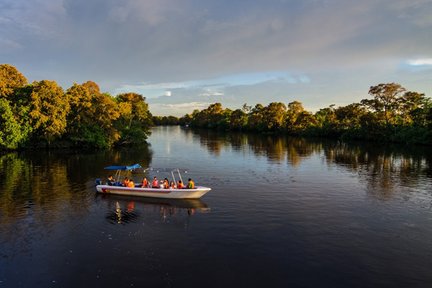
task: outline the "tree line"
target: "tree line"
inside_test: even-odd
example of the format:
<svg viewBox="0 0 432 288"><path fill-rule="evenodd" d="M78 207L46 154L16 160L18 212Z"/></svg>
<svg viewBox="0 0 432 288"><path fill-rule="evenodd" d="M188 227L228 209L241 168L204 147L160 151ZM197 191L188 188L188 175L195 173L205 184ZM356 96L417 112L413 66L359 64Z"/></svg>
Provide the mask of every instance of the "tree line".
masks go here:
<svg viewBox="0 0 432 288"><path fill-rule="evenodd" d="M220 103L215 103L200 111L196 110L179 118L171 116L165 117L152 117L155 125L188 125L192 127L215 129L243 131L251 131L263 133L281 133L292 135L327 137L342 139L353 139L375 141L427 144L432 144L432 101L422 93L408 91L399 84L395 83L386 83L370 87L369 91L370 99L364 99L357 103L353 103L346 106L335 107L335 105L320 109L314 113L305 110L301 102L295 101L286 104L279 102L273 102L266 106L257 103L254 107L244 104L242 108L233 110L228 108L223 108Z"/></svg>
<svg viewBox="0 0 432 288"><path fill-rule="evenodd" d="M94 82L90 81L80 84L75 83L65 91L54 81L47 80L35 81L29 84L27 80L14 66L3 63L0 67L0 150L13 150L32 147L55 147L106 148L118 145L136 144L145 142L152 126L152 116L142 95L134 93L125 93L114 96L101 92L98 85Z"/></svg>

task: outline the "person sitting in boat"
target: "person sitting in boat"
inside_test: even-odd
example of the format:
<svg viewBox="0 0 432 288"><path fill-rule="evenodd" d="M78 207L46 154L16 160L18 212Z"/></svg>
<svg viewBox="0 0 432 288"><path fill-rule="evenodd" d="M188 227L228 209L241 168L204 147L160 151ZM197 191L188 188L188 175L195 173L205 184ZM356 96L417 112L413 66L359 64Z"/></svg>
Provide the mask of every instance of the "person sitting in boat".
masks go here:
<svg viewBox="0 0 432 288"><path fill-rule="evenodd" d="M170 188L175 189L176 187L176 185L174 181L171 181L170 184Z"/></svg>
<svg viewBox="0 0 432 288"><path fill-rule="evenodd" d="M116 185L115 184L115 180L112 175L109 175L108 179L107 180L107 185L112 186Z"/></svg>
<svg viewBox="0 0 432 288"><path fill-rule="evenodd" d="M195 188L195 184L194 182L190 177L188 180L187 188L189 189L193 189Z"/></svg>
<svg viewBox="0 0 432 288"><path fill-rule="evenodd" d="M145 176L142 181L142 188L144 188L148 187L149 183L149 182Z"/></svg>
<svg viewBox="0 0 432 288"><path fill-rule="evenodd" d="M126 186L127 188L129 181L128 177L125 177L122 184L125 188Z"/></svg>
<svg viewBox="0 0 432 288"><path fill-rule="evenodd" d="M167 178L165 178L163 182L163 188L165 189L169 189L169 182Z"/></svg>
<svg viewBox="0 0 432 288"><path fill-rule="evenodd" d="M184 185L182 181L183 180L179 180L177 185L177 189L182 189L186 187Z"/></svg>
<svg viewBox="0 0 432 288"><path fill-rule="evenodd" d="M156 176L154 176L152 183L152 188L159 188L159 184L158 180Z"/></svg>
<svg viewBox="0 0 432 288"><path fill-rule="evenodd" d="M132 179L131 178L128 182L126 187L130 188L134 188L135 186L135 185Z"/></svg>

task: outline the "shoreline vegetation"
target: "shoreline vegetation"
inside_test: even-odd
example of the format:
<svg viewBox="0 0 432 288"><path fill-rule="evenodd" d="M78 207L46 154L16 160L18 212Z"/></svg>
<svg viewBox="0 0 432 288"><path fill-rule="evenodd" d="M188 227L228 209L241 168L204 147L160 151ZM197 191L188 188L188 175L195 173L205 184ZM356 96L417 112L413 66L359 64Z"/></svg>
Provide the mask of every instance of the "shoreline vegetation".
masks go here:
<svg viewBox="0 0 432 288"><path fill-rule="evenodd" d="M215 103L200 111L196 110L191 113L179 118L172 116L153 116L153 124L158 125L180 125L192 127L219 130L253 132L263 134L280 134L294 136L328 138L346 141L356 140L373 142L432 145L432 100L421 93L408 91L399 84L395 83L387 83L369 87L369 94L373 99L364 99L360 102L338 107L334 105L320 109L314 113L305 110L301 102L294 101L286 105L280 102L273 102L266 106L258 103L253 107L246 104L240 109L233 110L222 107L221 103Z"/></svg>
<svg viewBox="0 0 432 288"><path fill-rule="evenodd" d="M152 125L152 116L142 95L134 93L125 93L114 96L101 92L98 85L94 82L90 81L80 84L75 83L65 91L55 81L45 80L28 83L26 78L13 66L8 64L0 64L0 151L16 150L34 148L60 148L103 149L118 146L145 144Z"/></svg>
<svg viewBox="0 0 432 288"><path fill-rule="evenodd" d="M408 91L399 84L395 83L380 84L370 87L369 94L372 99L364 99L357 103L338 107L331 105L314 113L305 110L301 102L295 101L289 103L273 102L267 105L257 104L253 107L246 104L241 108L233 110L222 107L221 103L215 103L200 111L196 110L179 118L172 116L151 116L145 97L136 93L123 93L115 96L101 92L98 85L91 81L80 84L75 83L65 91L54 81L47 80L35 81L29 84L26 78L14 66L7 64L0 64L0 151L9 151L36 148L60 148L103 149L119 146L145 144L152 125L178 125L217 130L253 132L263 134L280 134L292 136L318 137L345 140L357 140L381 142L432 145L432 100L421 93Z"/></svg>

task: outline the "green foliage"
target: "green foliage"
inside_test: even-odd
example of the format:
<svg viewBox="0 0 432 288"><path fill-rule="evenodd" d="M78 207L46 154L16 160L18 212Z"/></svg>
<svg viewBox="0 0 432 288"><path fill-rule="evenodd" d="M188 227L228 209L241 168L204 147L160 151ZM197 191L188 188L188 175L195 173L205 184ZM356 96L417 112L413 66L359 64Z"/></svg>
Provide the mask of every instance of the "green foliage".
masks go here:
<svg viewBox="0 0 432 288"><path fill-rule="evenodd" d="M245 128L247 124L248 119L247 115L244 111L240 109L235 109L231 114L229 124L230 122L229 128L232 130L241 130Z"/></svg>
<svg viewBox="0 0 432 288"><path fill-rule="evenodd" d="M102 93L96 83L89 81L82 84L74 84L64 93L62 88L53 81L44 80L27 85L27 79L13 66L4 63L0 67L0 149L18 149L30 144L40 146L69 142L68 146L95 148L106 148L116 145L127 145L143 143L149 134L151 125L188 125L195 127L228 130L244 130L265 133L281 133L330 137L339 137L343 139L362 139L374 141L386 141L410 143L432 144L432 100L421 93L408 91L397 83L380 84L370 87L369 94L374 98L339 107L331 106L319 110L314 114L305 110L300 102L294 101L289 103L273 102L266 106L258 103L253 107L246 104L240 109L233 110L222 107L221 103L215 103L200 111L196 110L180 118L171 116L153 117L143 96L136 93L123 93L114 97L106 93Z"/></svg>
<svg viewBox="0 0 432 288"><path fill-rule="evenodd" d="M107 148L116 145L131 143L142 143L150 132L152 121L145 98L138 94L132 93L121 94L115 98L106 93L101 93L98 85L92 81L88 81L82 84L74 84L64 93L62 88L56 82L46 80L36 81L29 85L23 75L14 67L3 63L0 67L0 149L12 149L23 148L27 145L38 146L68 146L95 148Z"/></svg>
<svg viewBox="0 0 432 288"><path fill-rule="evenodd" d="M90 149L88 148L104 149L108 148L112 145L112 141L107 137L106 132L103 128L97 125L93 124L86 124L79 127L76 134L70 136L69 140L75 145L72 146L84 148Z"/></svg>
<svg viewBox="0 0 432 288"><path fill-rule="evenodd" d="M13 112L8 101L4 98L0 98L0 149L9 149L7 150L17 149L25 140L27 136L28 132L25 126L21 126L15 117Z"/></svg>
<svg viewBox="0 0 432 288"><path fill-rule="evenodd" d="M117 96L116 99L120 112L120 116L117 121L115 121L114 125L120 132L120 137L117 141L116 145L127 145L140 143L144 143L150 133L150 128L152 124L152 116L148 109L148 105L145 101L145 97L136 93L125 93Z"/></svg>
<svg viewBox="0 0 432 288"><path fill-rule="evenodd" d="M181 118L179 123L188 124L194 127L217 129L244 130L254 131L262 133L286 133L292 135L301 135L327 137L346 139L360 139L372 141L432 144L432 101L423 94L415 92L407 91L401 85L394 83L388 83L370 87L369 93L374 99L364 99L359 103L353 103L346 106L336 107L332 105L321 109L314 114L305 110L300 102L296 101L290 102L286 107L283 103L277 102L270 103L267 107L257 103L253 108L245 104L242 108L232 111L228 109L223 109L221 103L216 103L201 111L195 110L192 114L188 114Z"/></svg>
<svg viewBox="0 0 432 288"><path fill-rule="evenodd" d="M265 124L263 120L264 118L264 106L260 104L256 104L254 108L250 109L250 111L248 115L248 119L247 126L246 126L248 130L261 132L265 131Z"/></svg>
<svg viewBox="0 0 432 288"><path fill-rule="evenodd" d="M70 107L66 97L64 96L63 89L53 81L43 80L39 82L33 82L30 97L30 104L31 108L30 115L32 126L35 128L34 135L37 139L43 139L49 144L54 140L59 137L65 132L67 123L66 121L66 117L69 111Z"/></svg>
<svg viewBox="0 0 432 288"><path fill-rule="evenodd" d="M268 105L268 106L264 108L263 113L263 119L262 119L265 124L265 130L270 131L281 131L284 127L285 120L286 116L286 109L287 111L285 104L278 102L273 102Z"/></svg>

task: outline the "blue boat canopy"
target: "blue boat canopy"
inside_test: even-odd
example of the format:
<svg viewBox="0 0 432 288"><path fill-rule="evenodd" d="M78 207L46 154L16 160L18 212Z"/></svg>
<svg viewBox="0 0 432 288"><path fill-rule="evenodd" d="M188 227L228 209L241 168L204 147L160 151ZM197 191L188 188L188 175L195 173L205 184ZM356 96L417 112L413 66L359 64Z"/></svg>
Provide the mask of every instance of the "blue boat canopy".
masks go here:
<svg viewBox="0 0 432 288"><path fill-rule="evenodd" d="M135 165L125 166L108 166L103 169L107 170L133 170L138 169L143 167L139 164L133 164Z"/></svg>

